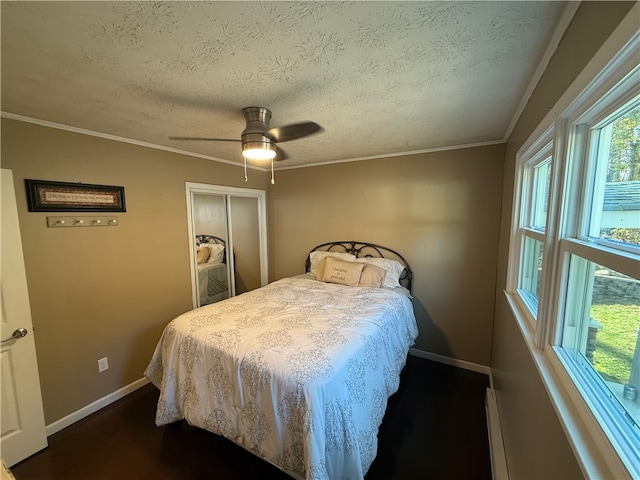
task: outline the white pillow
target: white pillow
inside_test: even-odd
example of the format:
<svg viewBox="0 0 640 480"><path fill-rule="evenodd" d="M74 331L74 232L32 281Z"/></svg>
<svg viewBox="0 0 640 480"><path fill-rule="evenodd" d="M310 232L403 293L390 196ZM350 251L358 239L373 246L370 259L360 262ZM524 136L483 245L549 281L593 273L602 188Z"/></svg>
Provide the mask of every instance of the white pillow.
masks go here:
<svg viewBox="0 0 640 480"><path fill-rule="evenodd" d="M386 270L386 273L384 277L382 286L390 288L399 287L401 286L399 280L405 267L402 264L395 260L383 258L364 257L354 259L357 262L368 263L382 268Z"/></svg>
<svg viewBox="0 0 640 480"><path fill-rule="evenodd" d="M322 260L327 257L336 257L340 259L348 261L352 261L356 258L354 255L344 252L315 251L310 253L310 268L309 272L317 278L318 269Z"/></svg>
<svg viewBox="0 0 640 480"><path fill-rule="evenodd" d="M216 244L206 243L200 245L201 249L203 247L209 248L210 252L209 258L206 263L223 263L224 259L224 255L225 245L223 244Z"/></svg>

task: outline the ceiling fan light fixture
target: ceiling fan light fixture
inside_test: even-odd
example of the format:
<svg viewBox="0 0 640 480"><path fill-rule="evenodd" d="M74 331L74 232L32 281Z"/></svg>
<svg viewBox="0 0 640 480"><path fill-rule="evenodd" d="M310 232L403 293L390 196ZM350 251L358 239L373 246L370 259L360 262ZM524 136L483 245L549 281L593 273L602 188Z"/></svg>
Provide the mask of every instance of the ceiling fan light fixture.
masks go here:
<svg viewBox="0 0 640 480"><path fill-rule="evenodd" d="M276 148L272 143L268 142L247 142L242 144L242 153L245 158L249 160L255 160L260 161L269 160L273 159L276 155Z"/></svg>

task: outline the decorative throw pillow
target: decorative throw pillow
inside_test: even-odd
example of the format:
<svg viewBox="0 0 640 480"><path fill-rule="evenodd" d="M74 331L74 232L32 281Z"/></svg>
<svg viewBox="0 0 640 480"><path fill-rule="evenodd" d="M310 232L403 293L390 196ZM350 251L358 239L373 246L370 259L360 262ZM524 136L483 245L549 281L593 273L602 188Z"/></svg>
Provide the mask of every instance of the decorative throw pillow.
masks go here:
<svg viewBox="0 0 640 480"><path fill-rule="evenodd" d="M358 286L363 287L368 287L379 288L383 285L383 281L386 273L386 270L380 267L369 264L364 264L364 265Z"/></svg>
<svg viewBox="0 0 640 480"><path fill-rule="evenodd" d="M395 260L383 258L365 257L355 259L355 262L360 262L369 264L380 267L386 270L386 273L384 277L382 286L390 288L400 287L399 279L405 267L402 264Z"/></svg>
<svg viewBox="0 0 640 480"><path fill-rule="evenodd" d="M351 261L355 259L354 255L344 252L315 251L310 253L310 261L311 263L309 273L315 276L318 280L322 281L322 276L318 276L318 271L320 264L324 258L329 257L334 257L339 258L343 260Z"/></svg>
<svg viewBox="0 0 640 480"><path fill-rule="evenodd" d="M350 286L358 286L364 265L365 264L348 261L345 261L338 258L329 256L325 258L325 266L323 276L323 282L333 283Z"/></svg>
<svg viewBox="0 0 640 480"><path fill-rule="evenodd" d="M198 247L197 252L197 263L200 264L205 263L208 259L210 255L210 252L209 248L206 248Z"/></svg>

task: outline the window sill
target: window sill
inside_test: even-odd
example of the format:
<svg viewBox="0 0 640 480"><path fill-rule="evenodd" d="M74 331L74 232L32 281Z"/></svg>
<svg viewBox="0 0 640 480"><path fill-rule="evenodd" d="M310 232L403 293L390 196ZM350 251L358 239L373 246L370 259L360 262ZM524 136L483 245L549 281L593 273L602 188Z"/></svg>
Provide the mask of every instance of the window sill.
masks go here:
<svg viewBox="0 0 640 480"><path fill-rule="evenodd" d="M547 392L580 467L586 478L600 479L605 478L633 478L580 394L552 348L542 350L535 347L535 333L518 304L516 296L505 291L505 296L524 339L543 384Z"/></svg>

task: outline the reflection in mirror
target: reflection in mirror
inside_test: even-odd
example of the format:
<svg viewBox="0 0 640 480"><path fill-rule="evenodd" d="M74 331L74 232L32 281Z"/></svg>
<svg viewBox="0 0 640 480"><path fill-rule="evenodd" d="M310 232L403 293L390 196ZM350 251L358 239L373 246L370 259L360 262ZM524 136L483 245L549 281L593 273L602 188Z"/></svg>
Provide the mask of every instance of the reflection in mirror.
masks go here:
<svg viewBox="0 0 640 480"><path fill-rule="evenodd" d="M256 197L229 196L230 206L231 224L234 254L235 286L235 295L239 294L261 287L260 243L259 222L259 203Z"/></svg>
<svg viewBox="0 0 640 480"><path fill-rule="evenodd" d="M231 277L229 271L229 263L227 259L227 225L225 196L212 194L194 194L192 205L193 222L196 234L194 241L196 246L195 251L197 270L197 280L196 284L198 295L199 306L211 304L229 297L229 281Z"/></svg>
<svg viewBox="0 0 640 480"><path fill-rule="evenodd" d="M265 191L231 187L186 182L190 258L191 270L192 296L194 308L216 302L266 285L268 280L266 220Z"/></svg>

